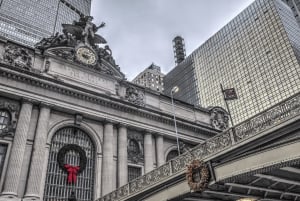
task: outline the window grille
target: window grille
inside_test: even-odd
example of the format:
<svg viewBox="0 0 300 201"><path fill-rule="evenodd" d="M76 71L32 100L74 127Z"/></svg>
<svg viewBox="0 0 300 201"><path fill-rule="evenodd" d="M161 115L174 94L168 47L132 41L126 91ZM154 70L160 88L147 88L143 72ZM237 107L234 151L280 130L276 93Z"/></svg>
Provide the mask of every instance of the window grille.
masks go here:
<svg viewBox="0 0 300 201"><path fill-rule="evenodd" d="M61 129L57 131L52 140L50 150L47 172L44 194L44 201L61 200L67 200L70 195L72 191L74 191L77 199L77 201L89 201L93 200L94 181L95 171L95 149L93 144L91 140L88 135L81 130L76 128L71 127L67 127ZM77 175L77 180L75 184L67 184L67 173L60 168L57 161L57 155L60 149L67 144L75 144L80 146L86 152L87 162L84 171ZM68 151L65 156L65 163L72 165L79 165L79 161L80 159L79 154L74 151Z"/></svg>
<svg viewBox="0 0 300 201"><path fill-rule="evenodd" d="M167 156L167 161L168 161L178 156L178 151L177 150L173 150L169 152Z"/></svg>
<svg viewBox="0 0 300 201"><path fill-rule="evenodd" d="M129 182L142 175L142 172L141 167L128 166L128 182Z"/></svg>
<svg viewBox="0 0 300 201"><path fill-rule="evenodd" d="M5 128L6 128L9 123L10 119L10 117L9 113L5 110L0 110L0 130L4 129Z"/></svg>

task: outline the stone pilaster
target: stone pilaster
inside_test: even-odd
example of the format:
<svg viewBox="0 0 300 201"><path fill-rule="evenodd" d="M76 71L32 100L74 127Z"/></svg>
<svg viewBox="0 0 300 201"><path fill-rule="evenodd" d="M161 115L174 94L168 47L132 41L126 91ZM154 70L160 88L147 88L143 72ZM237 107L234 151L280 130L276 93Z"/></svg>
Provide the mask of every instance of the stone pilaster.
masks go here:
<svg viewBox="0 0 300 201"><path fill-rule="evenodd" d="M0 200L18 200L17 196L18 186L20 181L23 159L26 146L27 135L29 128L31 116L33 105L30 101L24 99L21 109L15 134L12 145L12 148L9 160L4 188Z"/></svg>
<svg viewBox="0 0 300 201"><path fill-rule="evenodd" d="M18 188L18 197L23 197L25 193L25 188L27 183L29 168L31 160L31 156L33 148L33 143L37 125L39 114L39 109L38 107L34 107L32 111L31 117L27 138L26 146L23 161L22 168L20 180Z"/></svg>
<svg viewBox="0 0 300 201"><path fill-rule="evenodd" d="M157 167L163 165L165 163L164 154L163 143L164 145L164 140L162 135L157 135L156 138L156 149L157 163Z"/></svg>
<svg viewBox="0 0 300 201"><path fill-rule="evenodd" d="M34 142L34 149L32 155L30 170L27 184L27 188L24 201L25 200L38 200L40 197L41 180L44 166L43 167L44 162L46 147L47 136L47 132L50 115L50 110L49 106L43 105L42 105L40 109L40 113L37 126L35 139Z"/></svg>
<svg viewBox="0 0 300 201"><path fill-rule="evenodd" d="M113 187L113 167L112 169L113 163L113 126L112 122L106 121L104 124L103 144L103 151L102 170L102 195L106 195L108 193L112 191Z"/></svg>
<svg viewBox="0 0 300 201"><path fill-rule="evenodd" d="M127 130L126 126L121 124L120 126L119 124L118 135L118 185L119 187L125 185L127 182L128 184L128 176L127 157Z"/></svg>
<svg viewBox="0 0 300 201"><path fill-rule="evenodd" d="M153 148L152 141L152 134L148 132L146 132L144 136L144 157L145 173L151 172L149 171L153 170L153 157L152 153L153 155L152 146Z"/></svg>

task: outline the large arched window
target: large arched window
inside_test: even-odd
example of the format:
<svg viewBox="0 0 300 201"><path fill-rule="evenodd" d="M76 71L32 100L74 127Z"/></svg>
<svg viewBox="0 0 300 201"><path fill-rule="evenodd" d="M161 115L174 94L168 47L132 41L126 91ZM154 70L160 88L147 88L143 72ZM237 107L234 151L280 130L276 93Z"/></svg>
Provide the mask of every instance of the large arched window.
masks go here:
<svg viewBox="0 0 300 201"><path fill-rule="evenodd" d="M46 181L44 193L44 201L61 200L68 200L68 197L70 197L71 192L75 192L76 197L78 201L88 201L93 200L94 181L95 173L95 148L90 138L86 133L81 130L77 128L71 127L66 127L57 131L53 137L51 144L49 157L47 171ZM70 184L67 182L68 178L68 174L61 168L60 168L57 160L57 156L59 151L63 147L69 144L74 144L80 146L84 150L87 159L86 164L84 171L77 175L76 183ZM80 158L79 153L73 150L65 152L63 162L73 166L79 166Z"/></svg>

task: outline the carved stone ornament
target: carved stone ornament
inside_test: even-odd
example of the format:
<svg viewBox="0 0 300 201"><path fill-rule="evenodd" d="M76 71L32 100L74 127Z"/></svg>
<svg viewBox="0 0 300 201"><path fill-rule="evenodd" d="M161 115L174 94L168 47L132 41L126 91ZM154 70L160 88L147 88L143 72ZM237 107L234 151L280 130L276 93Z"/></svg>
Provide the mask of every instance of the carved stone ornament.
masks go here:
<svg viewBox="0 0 300 201"><path fill-rule="evenodd" d="M125 99L130 102L137 105L141 106L145 106L144 99L144 92L140 91L137 89L131 86L126 89Z"/></svg>
<svg viewBox="0 0 300 201"><path fill-rule="evenodd" d="M144 161L144 157L143 148L144 150L143 143L143 135L139 133L136 131L129 131L128 134L127 144L128 148L127 147L128 156L128 160L133 163L136 164L145 162Z"/></svg>
<svg viewBox="0 0 300 201"><path fill-rule="evenodd" d="M19 111L19 105L16 103L5 99L1 99L0 97L0 112L7 112L8 114L8 121L7 126L3 127L5 128L0 129L0 136L13 135L15 131L17 122L17 118Z"/></svg>
<svg viewBox="0 0 300 201"><path fill-rule="evenodd" d="M116 75L123 78L124 76L120 71L119 67L115 62L112 55L112 50L106 45L101 47L97 44L106 44L106 40L101 36L95 33L100 29L106 25L103 23L99 26L97 26L92 22L93 18L92 16L82 16L78 21L74 21L73 24L62 24L63 28L63 33L61 34L57 32L56 34L48 38L44 38L34 46L38 49L43 53L47 53L51 55L57 56L72 62L76 62L84 65L106 74L112 75Z"/></svg>
<svg viewBox="0 0 300 201"><path fill-rule="evenodd" d="M213 127L220 130L224 130L228 128L229 126L229 116L227 112L227 111L220 107L212 107L214 108L210 109L210 118L212 127Z"/></svg>
<svg viewBox="0 0 300 201"><path fill-rule="evenodd" d="M186 177L189 186L192 191L202 192L207 188L210 176L209 171L206 164L202 161L197 160L193 160L187 167Z"/></svg>
<svg viewBox="0 0 300 201"><path fill-rule="evenodd" d="M10 65L24 69L29 70L32 68L32 57L29 53L27 49L23 48L13 45L10 44L6 46L5 49L3 57L2 62Z"/></svg>

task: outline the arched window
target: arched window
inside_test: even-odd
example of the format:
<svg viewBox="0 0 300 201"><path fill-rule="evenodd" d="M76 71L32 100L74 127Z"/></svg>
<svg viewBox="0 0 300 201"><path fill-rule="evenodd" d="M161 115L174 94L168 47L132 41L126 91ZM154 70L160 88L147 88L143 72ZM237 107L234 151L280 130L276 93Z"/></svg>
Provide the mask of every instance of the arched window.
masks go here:
<svg viewBox="0 0 300 201"><path fill-rule="evenodd" d="M71 192L75 192L76 197L78 201L88 201L93 200L94 181L95 173L95 148L90 138L86 133L81 130L77 128L70 127L66 127L61 129L56 132L52 139L48 163L46 181L44 193L44 201L61 200L67 200L70 196ZM84 171L77 175L76 184L70 184L67 182L68 178L68 174L61 168L59 166L57 159L58 152L62 149L61 148L69 144L74 144L80 146L84 150L87 159L86 164ZM75 151L71 150L65 153L64 159L64 163L74 166L79 166L80 158L79 153Z"/></svg>
<svg viewBox="0 0 300 201"><path fill-rule="evenodd" d="M0 130L5 129L8 125L10 121L10 115L8 111L1 109L0 110Z"/></svg>
<svg viewBox="0 0 300 201"><path fill-rule="evenodd" d="M173 150L169 152L167 156L167 161L168 161L178 156L178 151L177 150Z"/></svg>

